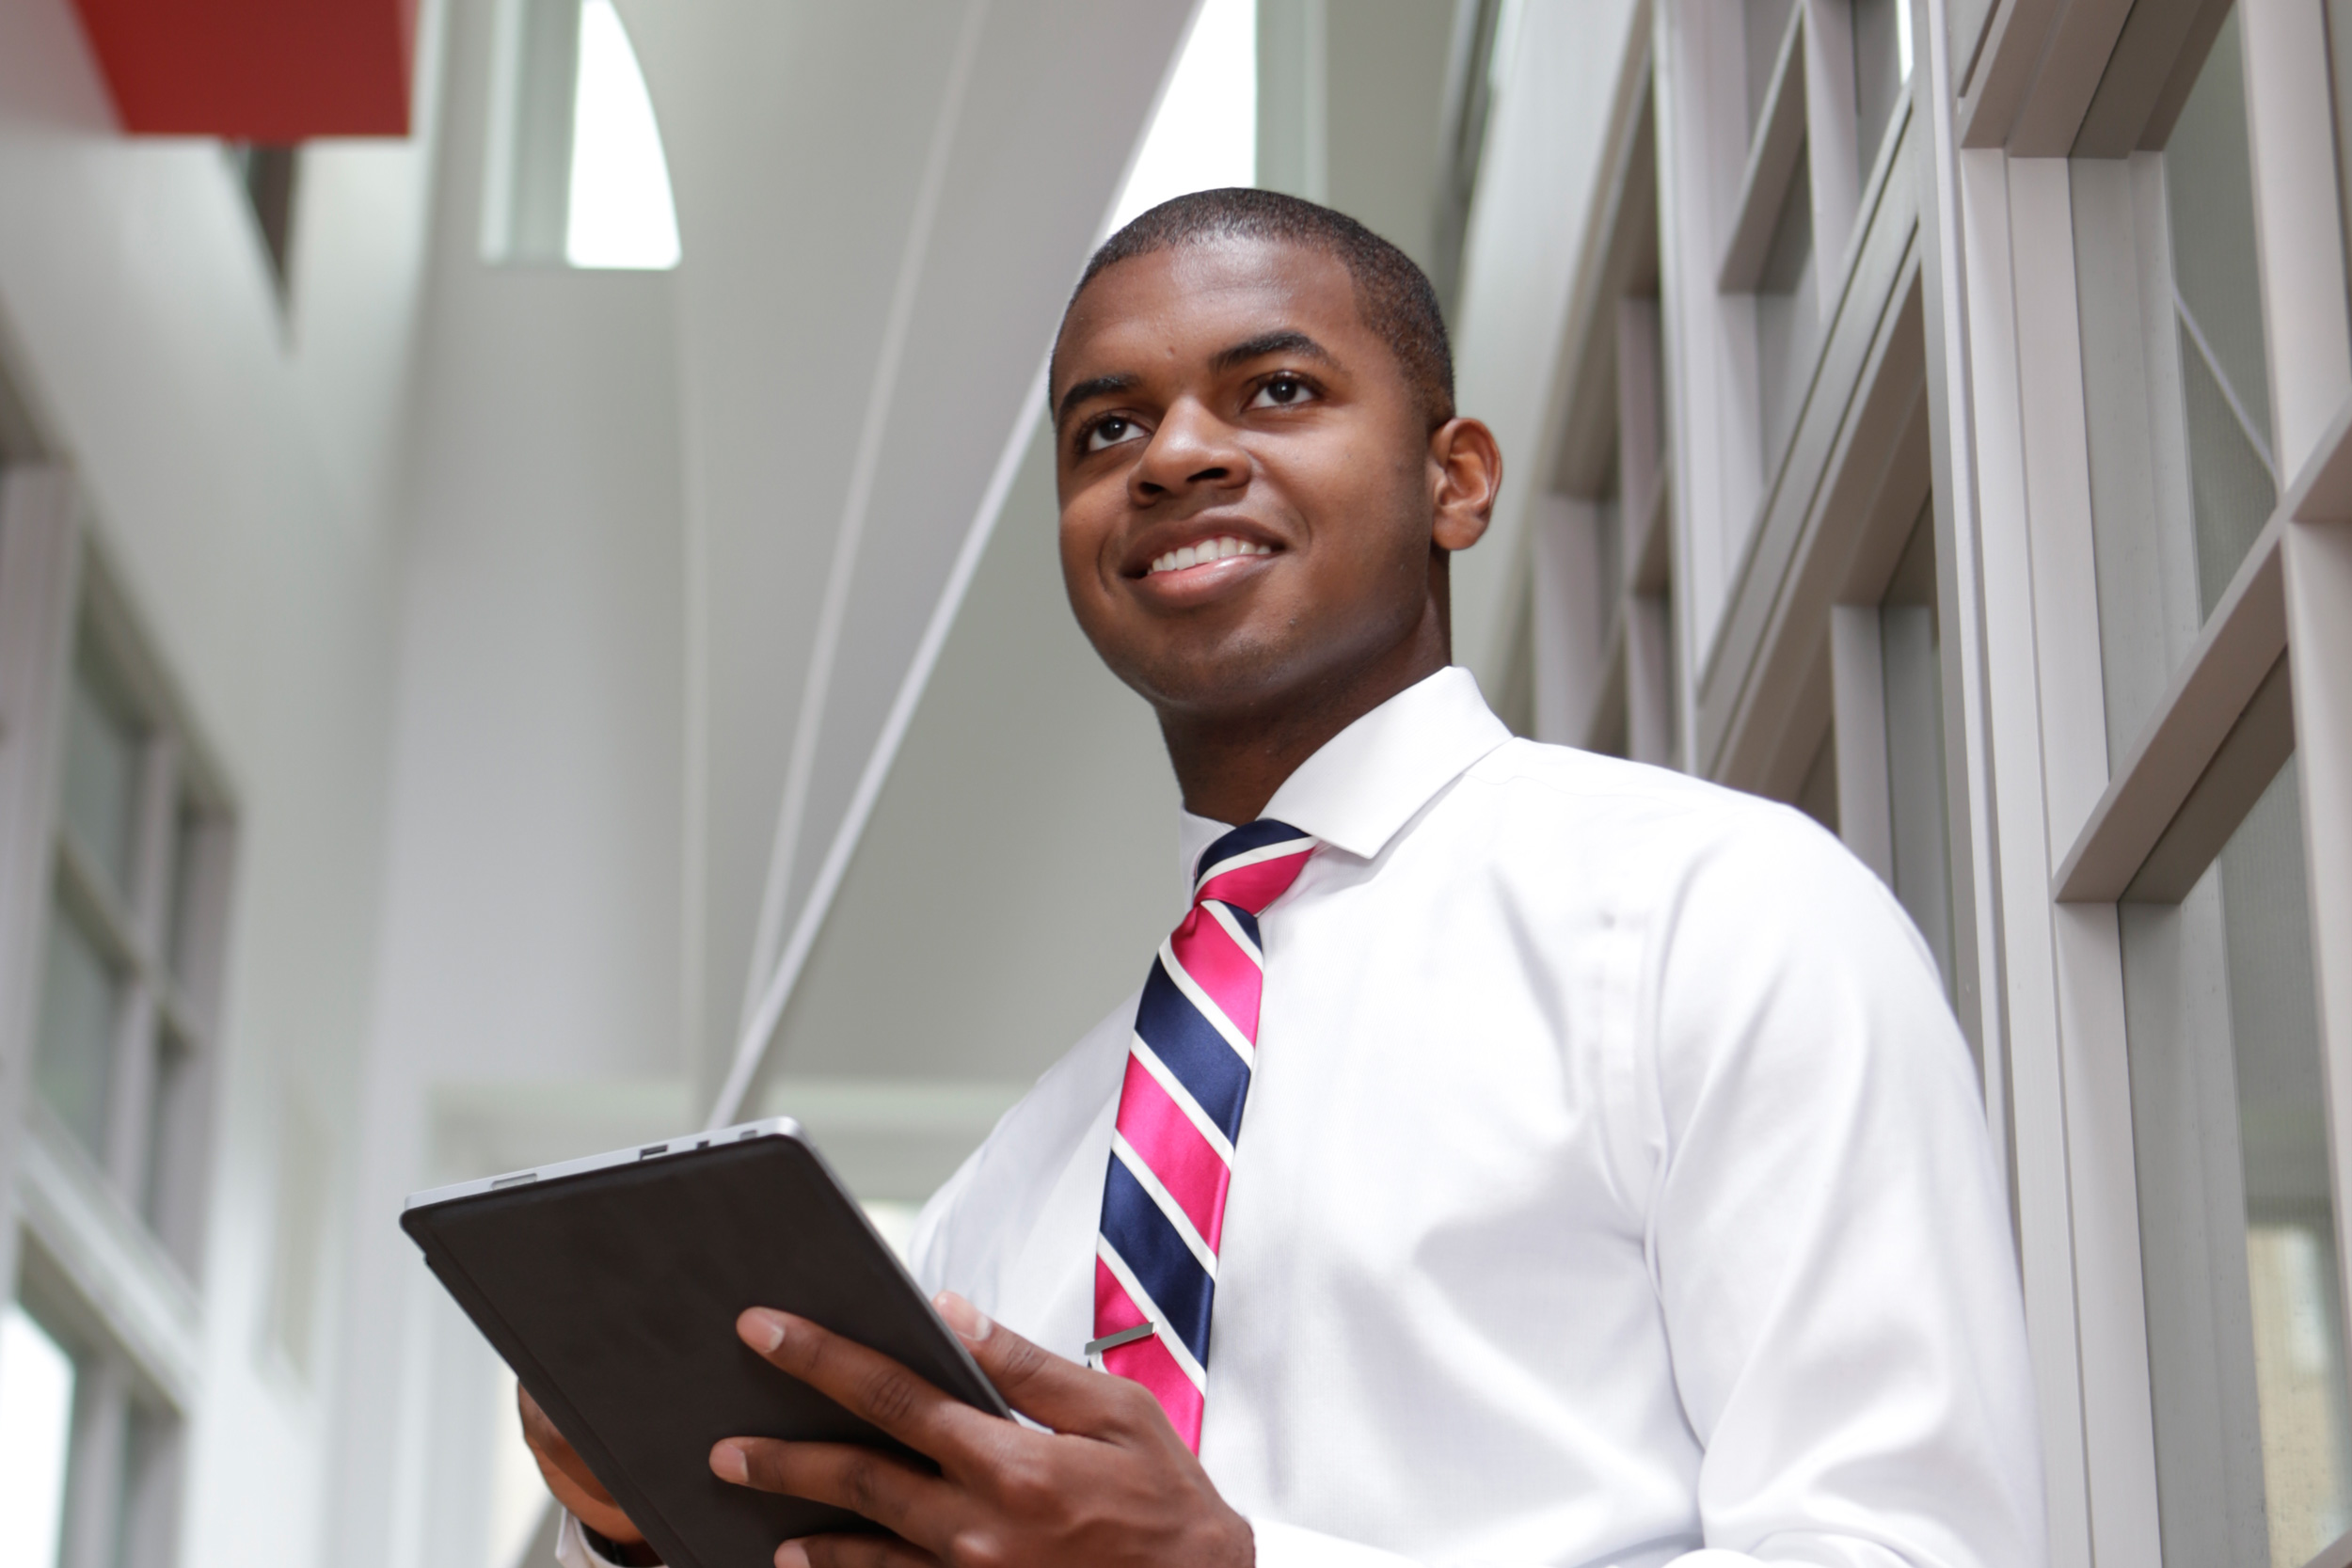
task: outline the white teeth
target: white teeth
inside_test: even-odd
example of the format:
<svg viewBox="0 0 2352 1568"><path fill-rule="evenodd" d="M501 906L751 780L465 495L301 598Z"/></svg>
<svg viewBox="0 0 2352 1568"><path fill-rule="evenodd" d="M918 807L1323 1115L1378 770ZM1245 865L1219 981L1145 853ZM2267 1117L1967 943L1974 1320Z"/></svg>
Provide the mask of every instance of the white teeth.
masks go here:
<svg viewBox="0 0 2352 1568"><path fill-rule="evenodd" d="M1151 574L1180 570L1234 556L1271 554L1271 546L1227 536L1220 537L1178 548L1154 559L1148 569Z"/></svg>

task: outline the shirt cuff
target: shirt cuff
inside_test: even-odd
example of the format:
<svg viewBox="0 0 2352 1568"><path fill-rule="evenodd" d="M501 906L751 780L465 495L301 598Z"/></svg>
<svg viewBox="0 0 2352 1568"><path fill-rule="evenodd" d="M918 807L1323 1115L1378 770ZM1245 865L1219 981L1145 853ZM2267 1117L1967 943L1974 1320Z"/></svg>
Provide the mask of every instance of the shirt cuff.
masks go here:
<svg viewBox="0 0 2352 1568"><path fill-rule="evenodd" d="M1291 1525L1251 1517L1257 1568L1408 1568L1412 1560L1390 1552Z"/></svg>
<svg viewBox="0 0 2352 1568"><path fill-rule="evenodd" d="M556 1560L564 1568L625 1568L625 1566L599 1553L589 1544L584 1529L577 1516L565 1512L557 1539Z"/></svg>

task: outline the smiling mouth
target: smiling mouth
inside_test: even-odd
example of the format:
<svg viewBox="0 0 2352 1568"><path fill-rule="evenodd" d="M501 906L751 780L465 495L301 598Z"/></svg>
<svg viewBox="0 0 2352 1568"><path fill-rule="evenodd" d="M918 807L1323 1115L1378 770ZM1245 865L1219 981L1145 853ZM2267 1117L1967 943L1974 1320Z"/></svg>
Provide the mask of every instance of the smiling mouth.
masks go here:
<svg viewBox="0 0 2352 1568"><path fill-rule="evenodd" d="M1165 553L1150 562L1146 576L1173 572L1232 557L1270 555L1274 553L1271 546L1231 536L1219 536Z"/></svg>

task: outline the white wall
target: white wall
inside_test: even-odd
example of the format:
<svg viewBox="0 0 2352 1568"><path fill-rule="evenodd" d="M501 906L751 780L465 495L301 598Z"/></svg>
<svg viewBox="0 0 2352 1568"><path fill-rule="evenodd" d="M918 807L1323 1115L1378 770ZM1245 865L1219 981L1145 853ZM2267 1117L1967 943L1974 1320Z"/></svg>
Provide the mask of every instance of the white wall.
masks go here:
<svg viewBox="0 0 2352 1568"><path fill-rule="evenodd" d="M554 1088L680 1077L684 562L674 276L484 264L478 243L494 7L486 0L454 0L431 270L411 399L382 927L346 1325L340 1482L319 1560L347 1564L480 1562L485 1529L479 1463L491 1432L487 1369L470 1331L442 1299L394 1221L402 1196L495 1149L449 1148L436 1096L491 1093L526 1108ZM649 1117L675 1116L675 1098L656 1096Z"/></svg>

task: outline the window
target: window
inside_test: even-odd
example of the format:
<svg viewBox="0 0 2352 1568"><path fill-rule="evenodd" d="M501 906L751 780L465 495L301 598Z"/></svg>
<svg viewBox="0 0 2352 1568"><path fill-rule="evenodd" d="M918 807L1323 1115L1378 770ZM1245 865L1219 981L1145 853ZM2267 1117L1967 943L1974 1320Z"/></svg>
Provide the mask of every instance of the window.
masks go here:
<svg viewBox="0 0 2352 1568"><path fill-rule="evenodd" d="M2281 492L2257 218L2245 21L2233 7L2153 62L2120 44L2078 138L2069 173L2091 445L2092 529L2107 748L2122 776L2108 790L2171 778L2170 815L2152 821L2104 875L2117 907L2160 1524L2165 1560L2303 1567L2352 1530L2352 1450L2334 1196L2288 656L2265 660L2198 777L2149 752L2146 737L2193 712L2216 639L2244 618L2250 578L2277 566L2274 515ZM2113 832L2114 812L2097 815L2073 860L2076 874Z"/></svg>
<svg viewBox="0 0 2352 1568"><path fill-rule="evenodd" d="M1663 497L1674 765L1809 811L1884 879L1923 936L1978 1058L1995 1157L2010 1184L2042 1418L2053 1560L2239 1568L2344 1568L2352 1561L2352 1370L2344 1287L2352 1252L2352 0L2143 0L2088 8L1993 0L1661 0L1607 69L1623 86L1585 149L1590 214L1574 214L1565 326L1543 369L1561 413L1524 510L1533 636L1485 627L1481 678L1530 664L1537 735L1640 755L1630 655L1646 551L1637 492ZM1645 299L1626 284L1627 169L1654 162L1661 473L1651 493L1624 433L1641 426L1618 379ZM1533 8L1518 22L1526 72L1584 69L1572 26ZM1492 165L1481 202L1543 203L1564 181ZM1511 135L1541 133L1549 107L1500 99L1489 110ZM1530 258L1473 255L1472 286Z"/></svg>
<svg viewBox="0 0 2352 1568"><path fill-rule="evenodd" d="M40 1110L90 1171L144 1221L183 1269L193 1273L199 1229L190 1187L200 1140L209 1025L196 988L209 951L219 893L213 874L220 816L197 763L156 692L141 693L119 619L93 601L84 617L67 680L54 888L34 1059Z"/></svg>
<svg viewBox="0 0 2352 1568"><path fill-rule="evenodd" d="M2344 1324L2296 770L2291 762L2272 779L2210 864L2178 901L2127 902L2120 908L2165 1560L2301 1567L2352 1528L2352 1418L2347 1417Z"/></svg>
<svg viewBox="0 0 2352 1568"><path fill-rule="evenodd" d="M39 1568L57 1563L65 1518L67 1478L76 1382L75 1364L52 1333L16 1303L0 1311L0 1506L10 1520L24 1561Z"/></svg>
<svg viewBox="0 0 2352 1568"><path fill-rule="evenodd" d="M1669 766L1679 753L1670 528L1664 347L1659 295L1659 222L1654 124L1645 103L1640 111L1607 216L1607 261L1592 313L1579 325L1569 407L1534 541L1531 593L1532 724L1536 737Z"/></svg>
<svg viewBox="0 0 2352 1568"><path fill-rule="evenodd" d="M1842 277L1839 265L1858 215L1860 190L1881 160L1911 68L1908 0L1837 0L1830 5L1784 0L1743 0L1740 12L1744 82L1746 165L1719 265L1719 286L1726 295L1753 300L1754 411L1767 477L1791 439Z"/></svg>
<svg viewBox="0 0 2352 1568"><path fill-rule="evenodd" d="M1850 848L1889 884L1932 954L1948 992L1954 980L1949 845L1934 515L1931 499L1899 534L1888 530L1883 516L1874 533L1901 543L1882 588L1867 575L1857 583L1856 603L1836 604L1829 612L1832 733L1796 796L1796 803L1838 833ZM1925 474L1913 468L1899 481L1904 496L1924 485Z"/></svg>
<svg viewBox="0 0 2352 1568"><path fill-rule="evenodd" d="M1913 69L1911 9L1907 0L1852 0L1852 37L1857 147L1861 175L1867 180L1885 143L1887 130Z"/></svg>
<svg viewBox="0 0 2352 1568"><path fill-rule="evenodd" d="M1192 191L1257 184L1258 26L1256 0L1205 0L1197 12L1105 229L1106 236L1154 205Z"/></svg>
<svg viewBox="0 0 2352 1568"><path fill-rule="evenodd" d="M16 1374L21 1386L0 1393L0 1443L25 1465L9 1480L31 1528L22 1559L31 1568L79 1568L83 1563L160 1568L170 1560L181 1466L182 1418L103 1326L103 1320L37 1244L20 1261L19 1298L0 1314L0 1389Z"/></svg>
<svg viewBox="0 0 2352 1568"><path fill-rule="evenodd" d="M1670 571L1645 578L1674 592L1629 601L1628 626L1651 625L1679 766L1795 805L1836 834L1887 882L1912 916L1968 1022L1954 909L1937 509L1933 503L1924 293L1915 236L1918 184L1909 177L1909 37L1899 0L1743 0L1740 6L1677 6L1667 15L1660 71L1694 75L1708 89L1652 100L1677 116L1653 198L1671 238L1659 261L1661 478Z"/></svg>
<svg viewBox="0 0 2352 1568"><path fill-rule="evenodd" d="M1934 522L1931 502L1920 514L1875 614L1883 688L1888 807L1888 863L1883 873L1936 958L1948 992L1954 980L1949 840L1949 805L1947 793L1943 676Z"/></svg>
<svg viewBox="0 0 2352 1568"><path fill-rule="evenodd" d="M0 676L13 744L0 754L0 828L21 850L0 890L7 928L26 933L0 962L22 980L23 1006L0 1015L0 1048L30 1061L0 1110L22 1122L6 1176L14 1201L5 1249L15 1268L0 1323L0 1476L22 1529L9 1557L43 1568L167 1568L176 1534L183 1441L204 1356L204 1322L195 1279L203 1246L215 1036L234 824L218 776L117 585L80 527L74 487L56 469L11 475L0 494Z"/></svg>
<svg viewBox="0 0 2352 1568"><path fill-rule="evenodd" d="M1443 115L1444 158L1439 194L1433 281L1450 321L1454 316L1461 286L1461 266L1473 198L1484 155L1486 128L1497 90L1504 0L1473 0L1456 10L1455 35Z"/></svg>
<svg viewBox="0 0 2352 1568"><path fill-rule="evenodd" d="M594 269L662 270L677 265L680 245L669 174L652 101L624 24L612 0L504 0L500 12L491 140L485 186L484 252L492 262L553 263Z"/></svg>

